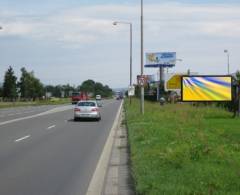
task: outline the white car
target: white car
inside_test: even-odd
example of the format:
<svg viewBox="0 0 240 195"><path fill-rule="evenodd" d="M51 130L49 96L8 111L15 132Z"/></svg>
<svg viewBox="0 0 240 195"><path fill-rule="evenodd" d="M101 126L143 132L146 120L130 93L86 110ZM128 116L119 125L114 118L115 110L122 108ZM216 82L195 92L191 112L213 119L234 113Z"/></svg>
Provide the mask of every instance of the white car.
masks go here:
<svg viewBox="0 0 240 195"><path fill-rule="evenodd" d="M101 120L101 117L100 110L96 101L92 101L91 100L87 101L79 101L75 107L74 110L74 120L85 118L91 119L95 119L99 121Z"/></svg>

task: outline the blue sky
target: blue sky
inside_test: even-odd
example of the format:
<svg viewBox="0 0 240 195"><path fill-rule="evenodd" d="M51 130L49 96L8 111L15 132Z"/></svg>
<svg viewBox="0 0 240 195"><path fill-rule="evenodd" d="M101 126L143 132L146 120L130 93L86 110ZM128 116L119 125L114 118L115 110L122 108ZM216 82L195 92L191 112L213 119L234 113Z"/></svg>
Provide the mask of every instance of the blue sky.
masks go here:
<svg viewBox="0 0 240 195"><path fill-rule="evenodd" d="M78 85L83 81L90 78L107 84L111 87L126 87L129 82L129 27L124 25L113 26L112 21L131 21L133 25L133 67L134 79L140 71L139 59L140 61L139 0L124 1L110 0L95 0L89 1L85 0L44 0L40 1L34 0L0 0L0 24L4 29L0 31L0 83L5 71L10 64L19 77L21 67L25 66L28 70L33 70L44 84L63 84L67 83ZM214 1L192 1L188 0L176 1L167 1L147 0L144 6L144 52L176 51L178 58L183 59L169 72L184 72L188 69L201 74L226 74L226 55L222 51L227 48L230 52L231 73L240 68L240 58L238 52L240 48L240 1L231 0L226 2L222 0ZM157 74L157 69L144 69L145 74Z"/></svg>

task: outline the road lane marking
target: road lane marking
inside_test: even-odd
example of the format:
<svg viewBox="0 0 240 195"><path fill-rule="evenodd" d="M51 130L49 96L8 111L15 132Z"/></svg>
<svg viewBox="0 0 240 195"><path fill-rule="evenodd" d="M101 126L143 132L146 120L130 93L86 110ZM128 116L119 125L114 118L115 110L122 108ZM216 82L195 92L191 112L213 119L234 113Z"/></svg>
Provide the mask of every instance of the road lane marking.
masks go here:
<svg viewBox="0 0 240 195"><path fill-rule="evenodd" d="M31 113L36 111L34 109L33 111L28 111L22 113L25 114Z"/></svg>
<svg viewBox="0 0 240 195"><path fill-rule="evenodd" d="M16 114L12 113L10 114L8 114L8 116L12 116Z"/></svg>
<svg viewBox="0 0 240 195"><path fill-rule="evenodd" d="M27 139L31 136L30 135L26 135L28 136L25 136L16 140L15 141L15 142L19 142L23 140Z"/></svg>
<svg viewBox="0 0 240 195"><path fill-rule="evenodd" d="M48 130L56 127L56 125L51 125L53 126L50 126L47 128Z"/></svg>
<svg viewBox="0 0 240 195"><path fill-rule="evenodd" d="M66 105L68 106L57 107L47 111L33 115L20 118L15 119L2 122L0 122L0 126L16 122L20 121L34 118L47 115L56 113L65 111L73 109L73 106L71 105Z"/></svg>

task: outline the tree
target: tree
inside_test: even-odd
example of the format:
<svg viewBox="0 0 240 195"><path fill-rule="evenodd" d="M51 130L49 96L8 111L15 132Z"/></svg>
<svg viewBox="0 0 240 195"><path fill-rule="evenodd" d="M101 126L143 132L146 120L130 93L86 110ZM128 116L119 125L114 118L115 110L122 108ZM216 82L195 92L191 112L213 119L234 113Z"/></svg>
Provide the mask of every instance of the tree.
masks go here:
<svg viewBox="0 0 240 195"><path fill-rule="evenodd" d="M240 85L240 71L237 71L236 74L236 78L239 85Z"/></svg>
<svg viewBox="0 0 240 195"><path fill-rule="evenodd" d="M45 91L48 92L49 92L53 95L51 96L58 97L62 97L62 92L64 92L64 97L69 97L71 91L75 91L75 88L74 87L69 85L69 84L65 85L56 85L58 86L49 85L45 86Z"/></svg>
<svg viewBox="0 0 240 195"><path fill-rule="evenodd" d="M3 89L1 85L0 90L0 97L4 96L3 95Z"/></svg>
<svg viewBox="0 0 240 195"><path fill-rule="evenodd" d="M40 81L40 80L35 77L33 71L29 72L24 68L21 68L21 72L22 74L20 80L19 84L18 82L19 89L20 87L21 97L24 98L31 99L35 100L35 99L43 96L44 94L44 89L43 85Z"/></svg>
<svg viewBox="0 0 240 195"><path fill-rule="evenodd" d="M65 97L69 97L70 96L70 92L76 91L75 90L75 88L74 87L69 85L68 83L67 85L63 85L62 88L64 92Z"/></svg>
<svg viewBox="0 0 240 195"><path fill-rule="evenodd" d="M84 81L80 87L80 91L88 93L93 93L94 95L95 89L95 82L92 80L88 80Z"/></svg>
<svg viewBox="0 0 240 195"><path fill-rule="evenodd" d="M14 74L14 72L11 66L10 66L6 72L4 77L3 90L3 97L5 98L9 98L12 102L15 98L16 100L17 94L17 85L16 80L17 82L17 78Z"/></svg>

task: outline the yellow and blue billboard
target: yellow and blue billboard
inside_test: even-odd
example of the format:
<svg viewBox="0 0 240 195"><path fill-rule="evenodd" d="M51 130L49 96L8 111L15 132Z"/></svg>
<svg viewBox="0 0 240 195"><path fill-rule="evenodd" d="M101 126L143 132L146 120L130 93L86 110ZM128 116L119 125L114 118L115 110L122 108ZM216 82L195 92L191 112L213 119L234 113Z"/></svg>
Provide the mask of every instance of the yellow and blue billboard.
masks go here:
<svg viewBox="0 0 240 195"><path fill-rule="evenodd" d="M182 100L183 101L231 101L232 99L232 77L230 76L183 76L181 80Z"/></svg>
<svg viewBox="0 0 240 195"><path fill-rule="evenodd" d="M145 67L154 67L152 68L161 67L171 67L175 66L176 62L176 52L159 52L157 53L146 53L146 63Z"/></svg>

